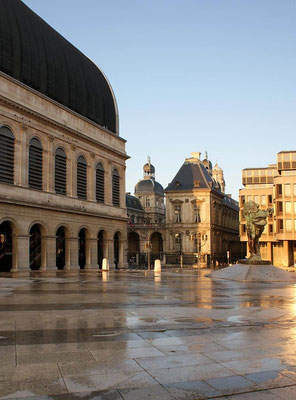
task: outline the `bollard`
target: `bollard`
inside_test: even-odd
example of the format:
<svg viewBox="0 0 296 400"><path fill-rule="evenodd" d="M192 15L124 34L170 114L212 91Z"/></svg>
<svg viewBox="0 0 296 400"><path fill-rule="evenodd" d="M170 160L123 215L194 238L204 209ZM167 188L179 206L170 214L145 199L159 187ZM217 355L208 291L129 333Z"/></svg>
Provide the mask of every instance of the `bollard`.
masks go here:
<svg viewBox="0 0 296 400"><path fill-rule="evenodd" d="M161 272L161 262L158 258L156 261L155 259L154 266L154 272Z"/></svg>
<svg viewBox="0 0 296 400"><path fill-rule="evenodd" d="M102 270L109 271L109 260L107 258L103 258L102 263Z"/></svg>

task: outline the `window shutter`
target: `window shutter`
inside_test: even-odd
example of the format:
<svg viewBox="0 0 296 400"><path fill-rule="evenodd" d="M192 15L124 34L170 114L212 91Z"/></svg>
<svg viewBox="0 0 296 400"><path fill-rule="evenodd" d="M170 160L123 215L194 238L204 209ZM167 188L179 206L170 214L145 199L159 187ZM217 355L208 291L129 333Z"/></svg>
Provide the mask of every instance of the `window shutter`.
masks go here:
<svg viewBox="0 0 296 400"><path fill-rule="evenodd" d="M42 146L38 139L35 138L31 140L29 147L29 187L35 189L42 190L42 185L43 155L43 151Z"/></svg>
<svg viewBox="0 0 296 400"><path fill-rule="evenodd" d="M104 202L104 169L101 163L98 163L96 169L96 198L97 202L105 203Z"/></svg>
<svg viewBox="0 0 296 400"><path fill-rule="evenodd" d="M86 200L87 198L87 165L85 160L83 156L78 157L77 166L77 198L82 199Z"/></svg>
<svg viewBox="0 0 296 400"><path fill-rule="evenodd" d="M115 169L112 174L112 199L113 205L118 206L120 206L120 179L118 171Z"/></svg>
<svg viewBox="0 0 296 400"><path fill-rule="evenodd" d="M8 127L2 126L0 129L0 182L14 184L14 137L12 133Z"/></svg>
<svg viewBox="0 0 296 400"><path fill-rule="evenodd" d="M66 175L67 170L66 163L67 159L64 151L61 147L56 150L55 157L55 190L57 194L67 195L66 194L66 180L67 182Z"/></svg>

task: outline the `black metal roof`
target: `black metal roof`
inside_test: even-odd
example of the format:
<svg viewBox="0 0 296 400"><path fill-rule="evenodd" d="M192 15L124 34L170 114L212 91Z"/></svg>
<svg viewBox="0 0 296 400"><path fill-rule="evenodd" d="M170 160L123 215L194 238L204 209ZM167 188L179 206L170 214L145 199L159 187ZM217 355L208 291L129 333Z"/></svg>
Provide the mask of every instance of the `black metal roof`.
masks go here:
<svg viewBox="0 0 296 400"><path fill-rule="evenodd" d="M207 170L202 163L198 162L185 162L181 167L172 181L165 190L165 192L172 191L178 191L191 190L201 188L214 188L214 182Z"/></svg>
<svg viewBox="0 0 296 400"><path fill-rule="evenodd" d="M153 179L144 179L137 183L135 187L135 193L157 193L163 196L164 194L164 190L161 184L157 182Z"/></svg>
<svg viewBox="0 0 296 400"><path fill-rule="evenodd" d="M111 131L116 133L116 104L112 90L106 78L96 65L24 4L21 0L0 0L0 71L5 73L67 107Z"/></svg>
<svg viewBox="0 0 296 400"><path fill-rule="evenodd" d="M128 193L126 193L126 205L127 209L135 210L137 211L144 212L144 210L141 204L139 199L137 197L133 196Z"/></svg>

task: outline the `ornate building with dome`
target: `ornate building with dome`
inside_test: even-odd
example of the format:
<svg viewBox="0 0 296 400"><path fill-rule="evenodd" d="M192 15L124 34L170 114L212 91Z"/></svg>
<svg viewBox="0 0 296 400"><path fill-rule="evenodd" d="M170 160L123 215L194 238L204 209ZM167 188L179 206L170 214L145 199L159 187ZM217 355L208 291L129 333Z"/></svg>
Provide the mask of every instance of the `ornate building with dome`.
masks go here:
<svg viewBox="0 0 296 400"><path fill-rule="evenodd" d="M31 10L20 0L1 0L0 5L0 221L0 271L99 268L103 258L108 258L111 267L121 268L126 266L126 230L127 218L125 198L125 162L128 157L125 150L125 140L119 136L118 111L115 97L111 86L103 72L89 59Z"/></svg>
<svg viewBox="0 0 296 400"><path fill-rule="evenodd" d="M233 262L244 256L244 250L239 238L239 211L238 202L232 199L230 195L225 194L225 182L222 168L217 164L213 167L206 153L205 159L201 160L201 153L192 153L191 157L187 158L171 182L165 190L155 179L155 168L149 161L143 166L144 176L135 186L135 196L127 195L127 206L129 222L128 227L129 258L130 264L145 265L150 252L151 261L159 257L166 266L205 266L220 263Z"/></svg>
<svg viewBox="0 0 296 400"><path fill-rule="evenodd" d="M164 190L161 184L155 180L155 168L151 163L149 156L148 161L143 167L143 178L135 186L135 197L128 193L126 199L128 215L128 259L130 264L139 265L146 265L147 261L147 253L150 252L151 263L158 258L163 259L164 250L165 224Z"/></svg>

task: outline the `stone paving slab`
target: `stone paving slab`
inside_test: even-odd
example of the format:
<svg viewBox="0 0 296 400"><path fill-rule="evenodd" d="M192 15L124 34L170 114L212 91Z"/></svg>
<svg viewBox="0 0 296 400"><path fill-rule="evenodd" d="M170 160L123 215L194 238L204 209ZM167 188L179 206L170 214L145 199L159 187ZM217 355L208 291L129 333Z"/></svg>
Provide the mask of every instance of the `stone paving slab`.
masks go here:
<svg viewBox="0 0 296 400"><path fill-rule="evenodd" d="M248 400L296 399L296 350L295 283L252 284L224 281L215 282L204 276L207 271L164 271L156 280L153 273L137 272L130 273L114 272L107 274L107 279L103 281L100 273L91 271L86 274L48 272L44 275L20 273L4 279L0 276L0 398L21 399L58 399L138 400L217 399Z"/></svg>

